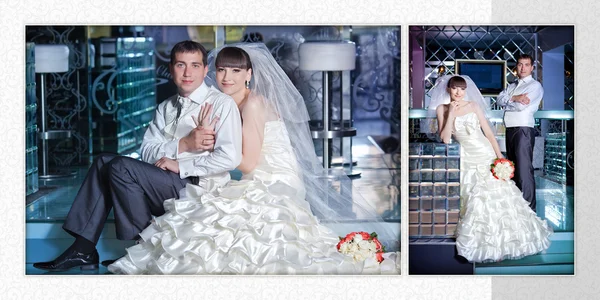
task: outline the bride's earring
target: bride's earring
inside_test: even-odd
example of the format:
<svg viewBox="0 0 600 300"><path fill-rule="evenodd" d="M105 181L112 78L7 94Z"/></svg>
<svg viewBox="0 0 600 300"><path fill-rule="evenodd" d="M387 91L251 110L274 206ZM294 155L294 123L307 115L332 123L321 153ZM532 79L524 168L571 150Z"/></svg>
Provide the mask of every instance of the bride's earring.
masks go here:
<svg viewBox="0 0 600 300"><path fill-rule="evenodd" d="M245 85L246 89L249 89L249 81L245 81Z"/></svg>

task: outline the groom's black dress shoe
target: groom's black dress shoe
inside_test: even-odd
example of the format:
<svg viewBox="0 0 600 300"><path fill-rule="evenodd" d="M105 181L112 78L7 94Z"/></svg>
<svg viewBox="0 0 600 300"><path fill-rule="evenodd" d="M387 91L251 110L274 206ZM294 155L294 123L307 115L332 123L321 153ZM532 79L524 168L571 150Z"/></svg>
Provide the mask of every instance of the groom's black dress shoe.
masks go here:
<svg viewBox="0 0 600 300"><path fill-rule="evenodd" d="M81 270L93 270L98 269L99 260L99 256L97 250L92 253L87 254L78 252L75 249L69 248L53 261L35 263L32 265L36 268L49 271L65 271L75 267L80 267Z"/></svg>
<svg viewBox="0 0 600 300"><path fill-rule="evenodd" d="M117 260L115 259L111 259L109 260L105 260L101 262L102 265L106 267L107 267L112 264Z"/></svg>

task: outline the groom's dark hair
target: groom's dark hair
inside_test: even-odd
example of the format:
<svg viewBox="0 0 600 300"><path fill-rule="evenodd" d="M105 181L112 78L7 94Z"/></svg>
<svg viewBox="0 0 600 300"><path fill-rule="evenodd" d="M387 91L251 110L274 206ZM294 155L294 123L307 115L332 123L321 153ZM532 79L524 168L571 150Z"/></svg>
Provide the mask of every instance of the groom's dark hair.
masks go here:
<svg viewBox="0 0 600 300"><path fill-rule="evenodd" d="M517 63L520 60L525 59L529 59L531 64L532 66L534 62L534 61L532 56L528 54L524 54L526 53L522 54L517 58Z"/></svg>
<svg viewBox="0 0 600 300"><path fill-rule="evenodd" d="M197 42L189 40L185 40L187 41L182 41L174 45L171 51L170 56L170 65L174 62L176 57L175 57L177 53L191 53L200 52L202 55L202 62L205 67L207 64L207 52L204 46Z"/></svg>

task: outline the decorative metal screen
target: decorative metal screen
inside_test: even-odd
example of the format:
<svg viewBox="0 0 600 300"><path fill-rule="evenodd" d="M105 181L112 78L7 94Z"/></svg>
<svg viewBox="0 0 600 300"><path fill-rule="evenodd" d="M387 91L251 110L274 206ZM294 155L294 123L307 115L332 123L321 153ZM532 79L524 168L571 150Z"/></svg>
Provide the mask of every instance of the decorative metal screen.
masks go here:
<svg viewBox="0 0 600 300"><path fill-rule="evenodd" d="M536 72L540 73L542 66L538 57L536 32L539 28L535 26L424 26L420 27L411 27L411 33L419 44L424 50L425 75L423 84L426 92L426 99L429 99L429 90L435 85L435 81L438 77L449 74L455 74L454 59L494 60L506 60L507 64L506 74L508 83L517 79L513 73L516 64L516 59L522 53L528 53L535 58ZM491 97L492 109L499 109L495 105L495 97Z"/></svg>
<svg viewBox="0 0 600 300"><path fill-rule="evenodd" d="M47 124L48 130L69 130L73 135L69 139L49 141L49 163L51 168L66 168L74 165L87 164L89 159L89 129L88 100L88 43L86 26L26 26L26 41L38 44L63 44L69 47L69 70L64 73L52 73L47 76L46 94ZM39 96L41 85L36 85L37 93Z"/></svg>

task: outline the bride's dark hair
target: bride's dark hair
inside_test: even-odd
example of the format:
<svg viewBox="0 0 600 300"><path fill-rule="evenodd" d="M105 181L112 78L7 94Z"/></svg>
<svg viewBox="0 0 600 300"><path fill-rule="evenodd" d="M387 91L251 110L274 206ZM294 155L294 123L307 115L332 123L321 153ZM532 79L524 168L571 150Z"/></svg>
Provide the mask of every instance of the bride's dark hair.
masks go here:
<svg viewBox="0 0 600 300"><path fill-rule="evenodd" d="M465 88L467 87L467 83L465 79L460 76L454 76L449 79L447 84L447 88L452 88L456 87Z"/></svg>
<svg viewBox="0 0 600 300"><path fill-rule="evenodd" d="M234 68L238 68L247 70L252 68L252 64L249 56L247 52L240 48L236 47L226 47L220 50L215 61L215 67Z"/></svg>

